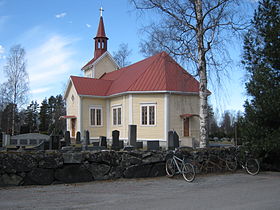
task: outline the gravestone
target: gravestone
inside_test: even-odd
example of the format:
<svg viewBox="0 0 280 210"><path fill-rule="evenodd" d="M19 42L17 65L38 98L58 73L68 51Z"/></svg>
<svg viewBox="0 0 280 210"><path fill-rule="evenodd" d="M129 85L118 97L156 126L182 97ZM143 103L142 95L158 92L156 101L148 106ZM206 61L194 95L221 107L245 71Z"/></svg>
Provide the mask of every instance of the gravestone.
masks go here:
<svg viewBox="0 0 280 210"><path fill-rule="evenodd" d="M126 145L128 146L124 146L123 150L126 151L132 151L136 148L135 147L131 145Z"/></svg>
<svg viewBox="0 0 280 210"><path fill-rule="evenodd" d="M48 142L44 142L43 145L43 150L49 150L50 148L50 141L46 141Z"/></svg>
<svg viewBox="0 0 280 210"><path fill-rule="evenodd" d="M132 147L136 147L137 131L137 126L135 125L129 125L128 128L128 141L129 145L134 146Z"/></svg>
<svg viewBox="0 0 280 210"><path fill-rule="evenodd" d="M174 131L174 135L173 133L174 136L173 138L174 140L174 146L175 148L179 148L179 137L176 131Z"/></svg>
<svg viewBox="0 0 280 210"><path fill-rule="evenodd" d="M177 131L169 131L168 134L168 149L170 150L174 150L174 149L179 147L179 137L177 133L175 132Z"/></svg>
<svg viewBox="0 0 280 210"><path fill-rule="evenodd" d="M70 146L71 142L70 135L70 131L66 131L65 134L65 146Z"/></svg>
<svg viewBox="0 0 280 210"><path fill-rule="evenodd" d="M90 144L90 137L89 132L87 129L85 132L85 144L86 146Z"/></svg>
<svg viewBox="0 0 280 210"><path fill-rule="evenodd" d="M49 148L47 149L52 150L52 145L53 147L52 143L53 139L52 137L54 136L51 136L50 140L49 138L49 146L48 144Z"/></svg>
<svg viewBox="0 0 280 210"><path fill-rule="evenodd" d="M99 139L99 146L106 148L107 148L107 140L105 136L100 136Z"/></svg>
<svg viewBox="0 0 280 210"><path fill-rule="evenodd" d="M174 146L173 131L169 131L168 134L168 150L174 150L175 147Z"/></svg>
<svg viewBox="0 0 280 210"><path fill-rule="evenodd" d="M76 134L76 144L81 144L81 133L78 131Z"/></svg>
<svg viewBox="0 0 280 210"><path fill-rule="evenodd" d="M60 150L61 148L66 146L66 144L65 140L61 140L60 143Z"/></svg>
<svg viewBox="0 0 280 210"><path fill-rule="evenodd" d="M99 141L93 141L92 144L94 147L98 147L99 145Z"/></svg>
<svg viewBox="0 0 280 210"><path fill-rule="evenodd" d="M168 149L170 150L174 150L174 149L179 147L179 137L177 133L175 132L177 131L169 131L168 134Z"/></svg>
<svg viewBox="0 0 280 210"><path fill-rule="evenodd" d="M60 146L59 144L60 144L59 140L59 136L51 136L50 138L49 149L52 150L58 150Z"/></svg>
<svg viewBox="0 0 280 210"><path fill-rule="evenodd" d="M123 140L119 140L119 148L124 148L124 141Z"/></svg>
<svg viewBox="0 0 280 210"><path fill-rule="evenodd" d="M3 138L4 140L3 136L4 138L4 133L0 133L0 147L3 147Z"/></svg>
<svg viewBox="0 0 280 210"><path fill-rule="evenodd" d="M143 149L143 142L136 142L136 149Z"/></svg>
<svg viewBox="0 0 280 210"><path fill-rule="evenodd" d="M160 149L159 145L159 141L155 141L157 140L153 141L147 141L147 149L148 151L155 150L159 150Z"/></svg>
<svg viewBox="0 0 280 210"><path fill-rule="evenodd" d="M113 130L115 131L112 131L112 149L115 150L119 150L120 148L119 133L121 133L117 130Z"/></svg>

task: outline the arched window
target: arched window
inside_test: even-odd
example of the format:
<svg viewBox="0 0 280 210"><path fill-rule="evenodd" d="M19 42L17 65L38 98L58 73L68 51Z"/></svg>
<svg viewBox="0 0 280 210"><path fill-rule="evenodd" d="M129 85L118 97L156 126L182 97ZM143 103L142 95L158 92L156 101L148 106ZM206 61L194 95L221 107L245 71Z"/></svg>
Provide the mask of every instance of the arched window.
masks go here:
<svg viewBox="0 0 280 210"><path fill-rule="evenodd" d="M101 44L99 39L98 41L98 49L102 48L101 47Z"/></svg>

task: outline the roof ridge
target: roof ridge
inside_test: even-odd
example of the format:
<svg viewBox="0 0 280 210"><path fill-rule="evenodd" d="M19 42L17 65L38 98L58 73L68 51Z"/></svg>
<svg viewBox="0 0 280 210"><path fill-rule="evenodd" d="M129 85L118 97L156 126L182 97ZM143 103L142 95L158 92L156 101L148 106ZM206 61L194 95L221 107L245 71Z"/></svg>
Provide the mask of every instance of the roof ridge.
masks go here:
<svg viewBox="0 0 280 210"><path fill-rule="evenodd" d="M84 79L95 80L99 80L112 82L112 80L105 79L101 79L100 77L100 79L88 77L79 76L75 76L71 75L70 77L72 78L73 77Z"/></svg>

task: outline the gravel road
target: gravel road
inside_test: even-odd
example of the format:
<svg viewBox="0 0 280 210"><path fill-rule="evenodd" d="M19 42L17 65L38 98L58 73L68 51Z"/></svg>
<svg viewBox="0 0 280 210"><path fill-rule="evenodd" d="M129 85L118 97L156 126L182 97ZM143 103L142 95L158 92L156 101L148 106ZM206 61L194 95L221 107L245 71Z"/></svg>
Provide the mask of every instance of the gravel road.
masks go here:
<svg viewBox="0 0 280 210"><path fill-rule="evenodd" d="M0 188L0 209L109 209L120 210L127 209L131 210L138 209L189 209L231 209L276 209L280 210L280 173L272 172L263 172L256 176L251 176L242 171L234 174L213 174L205 176L197 176L193 183L187 183L181 177L177 177L170 179L165 177L141 179L123 179L112 181L99 181L87 183L45 186L36 186L5 188Z"/></svg>

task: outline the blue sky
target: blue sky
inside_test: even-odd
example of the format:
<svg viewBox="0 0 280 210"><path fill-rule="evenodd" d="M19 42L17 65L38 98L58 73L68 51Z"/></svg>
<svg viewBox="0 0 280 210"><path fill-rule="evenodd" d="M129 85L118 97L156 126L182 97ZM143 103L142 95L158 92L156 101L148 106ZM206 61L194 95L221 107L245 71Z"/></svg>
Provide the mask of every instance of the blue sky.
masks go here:
<svg viewBox="0 0 280 210"><path fill-rule="evenodd" d="M140 32L140 28L144 25L147 17L140 16L131 6L127 0L119 0L115 1L103 0L7 0L0 0L0 84L5 81L3 74L3 66L10 47L16 44L20 44L26 49L27 69L29 76L31 93L30 100L36 100L40 102L49 96L63 93L65 87L68 81L70 75L77 75L82 76L81 67L93 57L93 37L95 37L99 20L99 9L102 5L105 11L103 13L106 34L109 38L109 42L108 51L112 54L116 51L121 43L127 43L132 52L129 60L133 63L144 58L139 52L139 43L143 36ZM241 42L230 46L230 53L233 59L233 63L229 76L230 80L225 80L222 90L217 93L210 86L209 88L213 93L210 99L214 106L221 110L243 110L243 103L246 98L244 86L244 71L240 66Z"/></svg>

